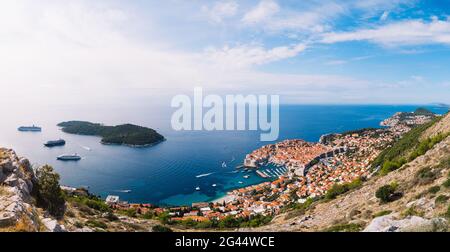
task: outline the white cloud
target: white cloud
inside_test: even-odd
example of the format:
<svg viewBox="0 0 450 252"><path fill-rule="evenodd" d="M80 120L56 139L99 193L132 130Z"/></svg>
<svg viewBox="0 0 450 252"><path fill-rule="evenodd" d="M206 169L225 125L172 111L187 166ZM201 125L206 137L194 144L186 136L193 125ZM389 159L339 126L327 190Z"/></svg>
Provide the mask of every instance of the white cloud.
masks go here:
<svg viewBox="0 0 450 252"><path fill-rule="evenodd" d="M223 2L219 1L220 2L215 2L212 7L204 6L202 7L202 11L206 13L207 15L213 22L220 23L226 18L229 18L235 16L238 10L239 6L237 2L233 1L227 1Z"/></svg>
<svg viewBox="0 0 450 252"><path fill-rule="evenodd" d="M282 8L274 2L261 1L258 6L246 14L243 19L244 23L248 25L259 26L266 30L273 32L274 31L308 32L309 33L323 32L331 28L331 20L348 11L345 4L337 4L333 2L327 2L318 4L302 10L294 10Z"/></svg>
<svg viewBox="0 0 450 252"><path fill-rule="evenodd" d="M389 16L390 12L388 11L384 11L382 15L380 17L380 21L386 21Z"/></svg>
<svg viewBox="0 0 450 252"><path fill-rule="evenodd" d="M244 23L248 24L252 24L259 23L268 19L278 12L279 12L280 8L276 1L270 0L261 0L257 6L246 13L242 19Z"/></svg>
<svg viewBox="0 0 450 252"><path fill-rule="evenodd" d="M256 65L259 65L281 60L297 56L298 54L306 49L306 45L301 44L290 46L281 46L270 49L266 49L258 45L241 45L233 47L226 46L220 49L212 48L207 49L205 53L207 58L211 60L216 66L227 68L244 68Z"/></svg>
<svg viewBox="0 0 450 252"><path fill-rule="evenodd" d="M351 32L333 32L324 34L322 42L327 43L332 43L350 41L367 41L388 46L414 45L429 44L450 44L450 20L440 20L434 17L433 20L429 22L421 20L414 20L402 21L381 26L369 29L362 29Z"/></svg>

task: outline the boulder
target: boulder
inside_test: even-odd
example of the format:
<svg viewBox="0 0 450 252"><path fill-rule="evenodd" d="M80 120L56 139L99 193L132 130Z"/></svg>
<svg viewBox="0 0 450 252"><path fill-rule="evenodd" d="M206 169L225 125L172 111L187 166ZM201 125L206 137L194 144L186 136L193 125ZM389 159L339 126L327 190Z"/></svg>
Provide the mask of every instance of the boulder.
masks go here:
<svg viewBox="0 0 450 252"><path fill-rule="evenodd" d="M84 228L79 228L74 230L74 232L80 232L87 233L94 232L93 230L87 227L82 227Z"/></svg>
<svg viewBox="0 0 450 252"><path fill-rule="evenodd" d="M2 172L7 174L13 172L14 168L16 168L12 165L14 164L9 160L7 159L0 162L0 170L4 171Z"/></svg>
<svg viewBox="0 0 450 252"><path fill-rule="evenodd" d="M0 227L7 227L13 225L16 221L16 216L15 214L11 212L3 211L4 212L0 212Z"/></svg>
<svg viewBox="0 0 450 252"><path fill-rule="evenodd" d="M447 220L440 218L431 219L431 220L416 216L410 216L404 219L396 220L396 214L391 214L384 216L378 217L372 220L372 221L362 232L441 232L447 230Z"/></svg>
<svg viewBox="0 0 450 252"><path fill-rule="evenodd" d="M48 232L66 232L65 228L64 226L59 224L56 220L49 218L45 218L43 219L42 220L42 224L47 228Z"/></svg>
<svg viewBox="0 0 450 252"><path fill-rule="evenodd" d="M19 178L14 174L10 174L4 181L3 183L8 186L11 187L17 187L19 183Z"/></svg>

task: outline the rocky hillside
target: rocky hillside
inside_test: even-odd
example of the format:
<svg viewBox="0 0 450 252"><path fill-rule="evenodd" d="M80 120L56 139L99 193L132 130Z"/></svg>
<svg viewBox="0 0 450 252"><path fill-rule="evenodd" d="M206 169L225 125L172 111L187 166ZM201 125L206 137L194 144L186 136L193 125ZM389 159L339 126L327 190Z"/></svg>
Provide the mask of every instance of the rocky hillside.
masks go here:
<svg viewBox="0 0 450 252"><path fill-rule="evenodd" d="M450 205L450 137L447 137L423 155L404 165L399 169L391 172L384 176L378 175L371 177L360 187L329 201L321 200L315 202L303 209L292 210L278 216L268 225L251 231L445 231L449 231ZM450 132L450 115L448 115L423 133L422 138ZM387 196L383 198L383 192L388 191Z"/></svg>
<svg viewBox="0 0 450 252"><path fill-rule="evenodd" d="M56 220L48 217L42 209L35 208L35 201L31 194L35 185L36 181L35 175L29 161L24 158L19 158L12 150L0 149L0 231L50 231L63 230L64 228L58 225Z"/></svg>
<svg viewBox="0 0 450 252"><path fill-rule="evenodd" d="M37 206L39 192L35 192L41 184L29 161L25 158L19 158L13 150L3 149L0 148L0 232L63 232L67 231L82 232L107 231L117 232L118 231L126 231L130 232L139 231L152 231L154 226L158 226L159 222L155 220L151 220L139 219L115 213L102 200L97 198L82 190L76 195L67 195L59 190L64 199L63 203L62 214L57 217L51 215L49 210Z"/></svg>

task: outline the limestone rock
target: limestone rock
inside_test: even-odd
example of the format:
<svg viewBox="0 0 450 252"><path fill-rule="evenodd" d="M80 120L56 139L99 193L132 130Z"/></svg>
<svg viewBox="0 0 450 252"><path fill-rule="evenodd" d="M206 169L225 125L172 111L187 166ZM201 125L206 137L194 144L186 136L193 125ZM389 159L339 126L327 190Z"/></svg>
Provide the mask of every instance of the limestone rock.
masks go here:
<svg viewBox="0 0 450 252"><path fill-rule="evenodd" d="M3 173L9 173L13 172L14 168L16 168L12 165L14 164L9 160L7 159L0 162L0 170L3 170Z"/></svg>
<svg viewBox="0 0 450 252"><path fill-rule="evenodd" d="M59 224L58 223L56 220L49 218L46 218L42 219L42 224L46 227L49 232L66 232L66 230L64 226Z"/></svg>
<svg viewBox="0 0 450 252"><path fill-rule="evenodd" d="M392 214L383 216L373 219L371 223L365 228L363 232L441 232L447 230L447 221L441 218L437 218L429 220L421 217L415 216L410 216L404 219L396 220L396 214Z"/></svg>
<svg viewBox="0 0 450 252"><path fill-rule="evenodd" d="M16 221L16 215L14 213L10 212L3 211L1 212L0 213L0 227L7 227L13 225Z"/></svg>

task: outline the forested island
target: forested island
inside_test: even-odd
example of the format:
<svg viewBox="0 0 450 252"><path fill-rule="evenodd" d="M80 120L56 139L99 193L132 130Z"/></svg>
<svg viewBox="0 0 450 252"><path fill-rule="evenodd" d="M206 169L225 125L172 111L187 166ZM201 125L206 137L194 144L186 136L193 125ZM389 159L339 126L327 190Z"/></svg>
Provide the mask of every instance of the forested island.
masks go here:
<svg viewBox="0 0 450 252"><path fill-rule="evenodd" d="M102 137L101 143L106 144L126 145L136 147L142 147L156 144L165 140L165 138L153 129L148 128L131 124L126 124L114 126L106 126L102 124L83 121L70 121L57 124L62 127L62 131L66 133L73 134L94 136L98 136Z"/></svg>

